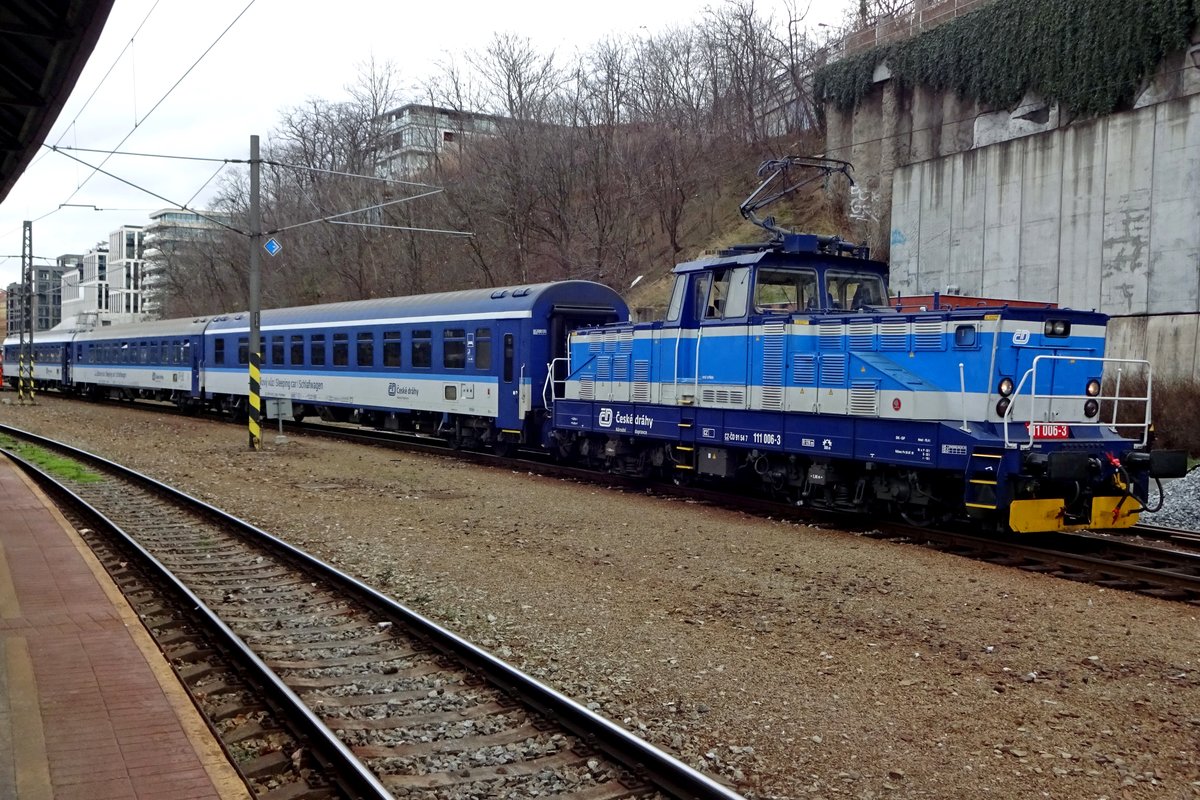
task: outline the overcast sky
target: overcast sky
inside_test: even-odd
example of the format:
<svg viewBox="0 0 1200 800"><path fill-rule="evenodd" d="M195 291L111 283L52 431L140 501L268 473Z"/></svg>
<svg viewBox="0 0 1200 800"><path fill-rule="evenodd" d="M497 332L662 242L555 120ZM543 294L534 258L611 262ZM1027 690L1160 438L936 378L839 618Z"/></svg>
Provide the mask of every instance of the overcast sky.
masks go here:
<svg viewBox="0 0 1200 800"><path fill-rule="evenodd" d="M309 97L341 101L367 59L395 64L404 96L435 72L435 62L484 48L496 32L511 32L526 36L540 49L568 56L609 35L650 33L699 20L705 7L721 0L605 0L596 3L484 0L417 2L399 0L116 0L101 38L46 143L109 151L133 130L119 150L221 158L247 158L251 133L267 139L284 109L303 104ZM104 175L89 176L91 169L43 147L0 207L0 288L19 280L22 220L33 220L33 254L52 259L64 253L83 253L122 224L145 225L149 211L180 204L203 208L217 181L207 184L218 164L113 156L103 169L166 198L165 202ZM850 0L795 0L801 10L810 2L808 25L839 23ZM786 0L757 0L758 10L785 18ZM75 157L99 165L105 153L74 152ZM168 96L168 91L211 45L212 49ZM249 4L249 8L216 45L212 44Z"/></svg>

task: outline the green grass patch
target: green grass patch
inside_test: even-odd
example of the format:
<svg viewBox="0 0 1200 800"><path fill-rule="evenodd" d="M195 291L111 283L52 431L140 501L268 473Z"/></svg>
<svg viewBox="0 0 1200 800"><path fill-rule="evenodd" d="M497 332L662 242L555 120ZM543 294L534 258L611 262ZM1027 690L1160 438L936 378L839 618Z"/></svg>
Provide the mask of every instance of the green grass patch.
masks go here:
<svg viewBox="0 0 1200 800"><path fill-rule="evenodd" d="M13 452L21 458L37 466L56 477L81 483L91 483L103 480L102 476L87 469L81 464L71 459L56 455L38 446L19 442L7 436L0 436L0 445Z"/></svg>

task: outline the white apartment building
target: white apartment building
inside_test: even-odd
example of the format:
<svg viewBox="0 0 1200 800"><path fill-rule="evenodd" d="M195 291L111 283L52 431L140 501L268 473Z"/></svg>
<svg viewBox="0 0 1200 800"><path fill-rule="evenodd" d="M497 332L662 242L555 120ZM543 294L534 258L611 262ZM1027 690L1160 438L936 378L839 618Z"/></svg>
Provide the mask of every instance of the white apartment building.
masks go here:
<svg viewBox="0 0 1200 800"><path fill-rule="evenodd" d="M110 301L108 279L108 246L101 241L82 256L68 255L61 256L58 261L66 267L61 277L62 320L72 325L83 315L104 316L108 314Z"/></svg>
<svg viewBox="0 0 1200 800"><path fill-rule="evenodd" d="M108 259L109 312L120 315L139 315L143 314L142 301L143 294L142 279L144 265L143 256L143 226L124 225L109 234Z"/></svg>
<svg viewBox="0 0 1200 800"><path fill-rule="evenodd" d="M471 137L495 135L500 118L489 115L420 104L408 104L386 112L381 118L385 126L384 143L376 160L376 172L383 177L412 177L430 168L437 158L455 154Z"/></svg>

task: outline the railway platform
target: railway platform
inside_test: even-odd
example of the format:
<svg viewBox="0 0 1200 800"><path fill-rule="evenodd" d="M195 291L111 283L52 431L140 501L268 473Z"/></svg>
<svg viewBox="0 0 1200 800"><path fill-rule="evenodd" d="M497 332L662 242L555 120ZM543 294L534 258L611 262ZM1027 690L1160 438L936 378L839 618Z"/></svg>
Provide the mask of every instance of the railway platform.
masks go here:
<svg viewBox="0 0 1200 800"><path fill-rule="evenodd" d="M0 455L0 797L20 800L137 798L226 800L250 798L248 791L143 626L79 536L46 497L10 462Z"/></svg>

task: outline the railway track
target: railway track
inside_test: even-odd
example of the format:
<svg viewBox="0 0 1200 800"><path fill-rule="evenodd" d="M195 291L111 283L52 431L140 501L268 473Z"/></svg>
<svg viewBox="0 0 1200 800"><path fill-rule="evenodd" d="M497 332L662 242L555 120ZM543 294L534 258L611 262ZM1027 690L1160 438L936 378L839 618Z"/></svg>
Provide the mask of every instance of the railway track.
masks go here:
<svg viewBox="0 0 1200 800"><path fill-rule="evenodd" d="M101 458L19 430L0 426L0 432L80 462L97 478L60 480L26 465L68 507L77 524L96 544L118 583L129 589L149 626L253 789L268 798L562 796L585 800L634 797L734 798L738 795L571 700L343 573L254 527L156 481Z"/></svg>
<svg viewBox="0 0 1200 800"><path fill-rule="evenodd" d="M1200 532L1142 524L1132 529L1135 534L1152 542L1087 533L1003 537L975 535L965 531L919 527L852 514L797 507L770 499L737 495L697 486L678 486L663 482L650 484L645 479L600 472L553 462L544 456L530 456L514 462L536 474L599 484L628 491L652 492L780 519L835 527L875 538L923 543L934 548L983 561L1193 604L1200 602ZM512 469L514 460L479 451L450 449L441 439L380 431L348 425L308 422L288 426L291 430L365 444L398 448L411 452L445 455L452 454L470 462ZM1179 550L1155 546L1156 540Z"/></svg>
<svg viewBox="0 0 1200 800"><path fill-rule="evenodd" d="M994 536L981 536L958 530L931 529L860 516L797 507L768 499L740 496L696 486L679 486L663 483L648 484L646 480L596 472L539 459L521 460L521 466L543 475L602 483L627 490L654 492L771 517L812 524L830 524L875 538L916 542L977 560L1187 603L1200 604L1200 532L1142 524L1133 529L1140 537L1179 546L1178 550L1159 547L1154 544L1116 536L1088 533ZM349 429L333 425L305 424L303 430L320 435L385 446L402 446L405 450L446 454L446 445L362 429ZM458 455L478 463L511 466L512 462L486 453L459 451Z"/></svg>

